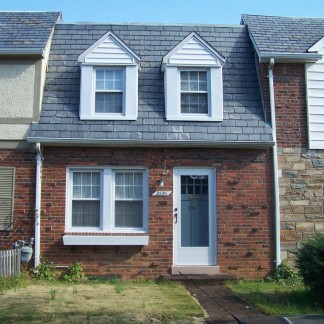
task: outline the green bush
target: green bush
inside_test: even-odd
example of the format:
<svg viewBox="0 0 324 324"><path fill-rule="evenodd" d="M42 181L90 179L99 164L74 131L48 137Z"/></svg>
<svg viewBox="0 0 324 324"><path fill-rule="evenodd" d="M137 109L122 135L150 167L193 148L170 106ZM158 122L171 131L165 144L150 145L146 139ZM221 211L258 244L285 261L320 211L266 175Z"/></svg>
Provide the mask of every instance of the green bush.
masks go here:
<svg viewBox="0 0 324 324"><path fill-rule="evenodd" d="M324 233L318 233L312 238L302 243L302 247L298 249L296 254L297 258L296 264L299 270L305 284L307 286L315 293L324 298Z"/></svg>
<svg viewBox="0 0 324 324"><path fill-rule="evenodd" d="M81 263L77 263L79 262L76 263L68 268L63 274L62 277L63 280L70 282L74 282L82 280L85 277L83 269Z"/></svg>
<svg viewBox="0 0 324 324"><path fill-rule="evenodd" d="M287 285L291 285L292 286L300 284L302 280L300 276L289 264L285 263L281 263L274 271L274 272L270 278L268 278L268 280L273 281Z"/></svg>
<svg viewBox="0 0 324 324"><path fill-rule="evenodd" d="M41 260L41 261L33 272L32 274L34 278L43 280L52 281L56 280L57 279L55 273L55 267L49 262L45 260Z"/></svg>

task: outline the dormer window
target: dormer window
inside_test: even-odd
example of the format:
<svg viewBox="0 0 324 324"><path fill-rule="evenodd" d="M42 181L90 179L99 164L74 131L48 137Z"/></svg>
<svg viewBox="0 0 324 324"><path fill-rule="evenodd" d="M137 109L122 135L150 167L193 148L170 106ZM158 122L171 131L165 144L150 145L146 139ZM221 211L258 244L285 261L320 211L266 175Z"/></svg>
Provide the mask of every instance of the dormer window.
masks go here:
<svg viewBox="0 0 324 324"><path fill-rule="evenodd" d="M117 113L122 114L123 110L124 82L124 69L106 68L96 68L95 72L96 76L96 82L95 105L95 113Z"/></svg>
<svg viewBox="0 0 324 324"><path fill-rule="evenodd" d="M81 83L80 106L80 120L136 120L138 107L138 71L139 57L130 49L116 36L112 33L108 32L87 50L79 56L78 60L81 64Z"/></svg>
<svg viewBox="0 0 324 324"><path fill-rule="evenodd" d="M164 57L162 63L162 71L164 71L165 91L166 120L207 121L221 121L223 118L223 98L222 75L222 69L225 59L196 33L192 33Z"/></svg>
<svg viewBox="0 0 324 324"><path fill-rule="evenodd" d="M207 71L201 70L194 71L192 70L180 70L181 94L181 114L197 114L208 115L208 90L207 75Z"/></svg>

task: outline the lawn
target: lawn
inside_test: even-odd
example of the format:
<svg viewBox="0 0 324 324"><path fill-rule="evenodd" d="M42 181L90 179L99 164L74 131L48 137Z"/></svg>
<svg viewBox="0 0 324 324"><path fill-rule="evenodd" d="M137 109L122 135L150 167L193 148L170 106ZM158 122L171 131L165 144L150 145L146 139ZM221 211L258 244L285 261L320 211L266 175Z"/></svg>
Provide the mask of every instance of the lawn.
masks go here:
<svg viewBox="0 0 324 324"><path fill-rule="evenodd" d="M204 317L204 312L181 284L146 281L128 281L110 280L106 281L90 280L79 283L69 283L57 281L53 282L39 281L31 281L27 279L13 279L12 283L0 284L0 323L102 323L167 323L171 322L180 323L191 323L195 317Z"/></svg>
<svg viewBox="0 0 324 324"><path fill-rule="evenodd" d="M319 301L301 282L293 285L288 285L282 282L268 281L254 281L250 282L246 281L240 281L236 283L230 282L226 285L240 296L262 310L264 312L269 315L301 314L324 314L323 304L321 305Z"/></svg>

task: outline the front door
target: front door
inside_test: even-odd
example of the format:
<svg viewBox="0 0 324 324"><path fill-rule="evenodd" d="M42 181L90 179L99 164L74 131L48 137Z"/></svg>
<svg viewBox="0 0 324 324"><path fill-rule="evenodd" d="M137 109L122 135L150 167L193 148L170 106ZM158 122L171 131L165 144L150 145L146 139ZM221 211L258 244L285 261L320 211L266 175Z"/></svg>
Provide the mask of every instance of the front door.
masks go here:
<svg viewBox="0 0 324 324"><path fill-rule="evenodd" d="M216 197L216 189L215 169L210 169L176 168L174 171L174 265L216 265L216 209L215 205Z"/></svg>

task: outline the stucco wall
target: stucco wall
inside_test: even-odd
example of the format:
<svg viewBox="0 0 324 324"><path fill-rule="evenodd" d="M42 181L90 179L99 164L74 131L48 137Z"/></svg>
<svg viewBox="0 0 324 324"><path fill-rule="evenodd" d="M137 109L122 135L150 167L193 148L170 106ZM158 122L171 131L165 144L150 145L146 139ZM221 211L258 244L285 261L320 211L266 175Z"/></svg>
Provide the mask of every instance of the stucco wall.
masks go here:
<svg viewBox="0 0 324 324"><path fill-rule="evenodd" d="M16 63L0 64L0 118L12 119L29 118L33 118L34 89L35 71L35 64L30 63L14 64Z"/></svg>

